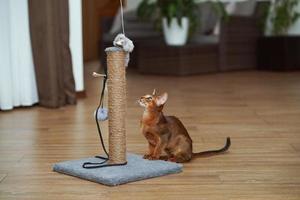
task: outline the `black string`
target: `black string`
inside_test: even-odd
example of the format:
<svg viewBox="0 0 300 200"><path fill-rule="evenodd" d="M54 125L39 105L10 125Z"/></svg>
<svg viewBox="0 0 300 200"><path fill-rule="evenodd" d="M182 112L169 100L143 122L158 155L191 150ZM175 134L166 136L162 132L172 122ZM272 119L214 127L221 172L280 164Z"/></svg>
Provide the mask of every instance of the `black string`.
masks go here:
<svg viewBox="0 0 300 200"><path fill-rule="evenodd" d="M98 158L104 160L101 162L87 162L83 163L82 167L87 169L104 168L102 167L120 166L128 164L126 163L128 162L117 164L105 164L109 159L109 155L106 149L102 135L101 129L98 120L98 112L100 108L103 108L103 103L104 93L106 85L107 79L107 70L105 67L104 71L106 76L105 76L103 80L102 89L100 97L99 104L96 110L95 119L99 136L102 147L106 155L106 157L100 156L95 156L95 158Z"/></svg>

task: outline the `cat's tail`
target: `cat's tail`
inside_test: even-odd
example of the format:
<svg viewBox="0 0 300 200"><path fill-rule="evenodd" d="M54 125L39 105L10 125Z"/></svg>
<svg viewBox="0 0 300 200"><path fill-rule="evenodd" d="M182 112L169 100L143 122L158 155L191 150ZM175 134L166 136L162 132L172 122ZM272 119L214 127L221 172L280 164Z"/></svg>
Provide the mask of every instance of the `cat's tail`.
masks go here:
<svg viewBox="0 0 300 200"><path fill-rule="evenodd" d="M220 149L214 150L202 151L204 152L193 153L193 157L209 156L210 156L222 153L227 151L231 145L231 142L230 137L227 137L225 146Z"/></svg>

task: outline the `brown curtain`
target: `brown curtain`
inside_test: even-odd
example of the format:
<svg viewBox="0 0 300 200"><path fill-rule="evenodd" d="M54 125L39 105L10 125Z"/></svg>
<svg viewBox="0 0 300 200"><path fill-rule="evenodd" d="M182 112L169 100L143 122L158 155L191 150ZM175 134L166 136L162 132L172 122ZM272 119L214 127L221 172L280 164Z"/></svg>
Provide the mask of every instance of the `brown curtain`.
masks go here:
<svg viewBox="0 0 300 200"><path fill-rule="evenodd" d="M33 55L38 91L40 105L53 108L62 106L68 104L76 104L76 99L75 84L72 69L71 53L69 46L69 19L68 0L29 0L29 11L30 27Z"/></svg>

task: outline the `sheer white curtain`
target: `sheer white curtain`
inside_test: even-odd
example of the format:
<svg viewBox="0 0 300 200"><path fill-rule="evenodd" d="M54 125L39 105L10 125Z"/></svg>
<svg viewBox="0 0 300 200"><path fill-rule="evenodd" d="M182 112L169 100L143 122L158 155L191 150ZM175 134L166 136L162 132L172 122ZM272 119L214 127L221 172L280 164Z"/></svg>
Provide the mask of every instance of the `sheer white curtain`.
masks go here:
<svg viewBox="0 0 300 200"><path fill-rule="evenodd" d="M38 98L35 77L30 37L29 27L28 4L27 0L0 0L0 110L8 110L18 106L29 106L38 102Z"/></svg>

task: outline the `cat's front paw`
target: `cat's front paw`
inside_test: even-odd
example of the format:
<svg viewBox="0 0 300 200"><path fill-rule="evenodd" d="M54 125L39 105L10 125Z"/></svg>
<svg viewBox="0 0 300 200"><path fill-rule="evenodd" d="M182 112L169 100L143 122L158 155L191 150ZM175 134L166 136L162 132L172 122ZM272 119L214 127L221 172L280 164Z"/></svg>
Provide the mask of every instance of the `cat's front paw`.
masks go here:
<svg viewBox="0 0 300 200"><path fill-rule="evenodd" d="M149 156L148 159L151 160L159 160L159 157L155 156Z"/></svg>
<svg viewBox="0 0 300 200"><path fill-rule="evenodd" d="M142 157L145 159L150 159L148 158L152 155L146 154Z"/></svg>
<svg viewBox="0 0 300 200"><path fill-rule="evenodd" d="M161 160L168 161L169 157L170 156L160 156L159 159Z"/></svg>

